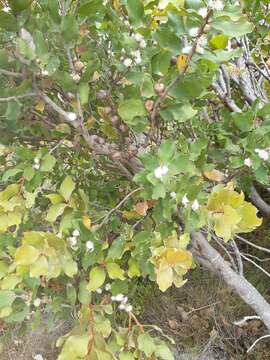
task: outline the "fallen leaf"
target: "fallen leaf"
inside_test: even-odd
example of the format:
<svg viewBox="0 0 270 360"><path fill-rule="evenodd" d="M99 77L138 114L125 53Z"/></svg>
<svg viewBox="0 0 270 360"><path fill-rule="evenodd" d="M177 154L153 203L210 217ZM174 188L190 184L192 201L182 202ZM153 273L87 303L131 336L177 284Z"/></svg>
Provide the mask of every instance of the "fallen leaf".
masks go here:
<svg viewBox="0 0 270 360"><path fill-rule="evenodd" d="M214 169L208 172L209 171L207 171L203 173L206 178L212 181L219 182L223 182L225 179L225 174L219 171L219 170Z"/></svg>
<svg viewBox="0 0 270 360"><path fill-rule="evenodd" d="M149 207L148 206L148 202L146 201L141 202L137 203L134 207L134 209L139 215L144 216L147 214L147 211Z"/></svg>

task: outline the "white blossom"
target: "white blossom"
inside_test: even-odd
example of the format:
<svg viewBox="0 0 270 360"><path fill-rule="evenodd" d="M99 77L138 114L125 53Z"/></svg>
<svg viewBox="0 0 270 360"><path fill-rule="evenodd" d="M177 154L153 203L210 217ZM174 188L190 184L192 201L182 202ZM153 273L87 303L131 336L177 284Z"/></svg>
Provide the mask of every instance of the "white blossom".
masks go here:
<svg viewBox="0 0 270 360"><path fill-rule="evenodd" d="M193 29L192 27L189 31L189 35L192 37L194 37L198 36L199 28L195 27Z"/></svg>
<svg viewBox="0 0 270 360"><path fill-rule="evenodd" d="M132 305L129 304L125 306L125 311L129 313L130 311L131 313L133 309Z"/></svg>
<svg viewBox="0 0 270 360"><path fill-rule="evenodd" d="M197 211L199 209L200 205L197 199L193 201L192 206L191 205L192 210Z"/></svg>
<svg viewBox="0 0 270 360"><path fill-rule="evenodd" d="M75 121L77 119L77 115L73 112L69 112L68 114L67 112L68 119L71 121Z"/></svg>
<svg viewBox="0 0 270 360"><path fill-rule="evenodd" d="M118 308L120 310L125 310L126 306L126 305L121 303Z"/></svg>
<svg viewBox="0 0 270 360"><path fill-rule="evenodd" d="M140 64L142 60L141 58L141 54L137 54L134 60L136 64Z"/></svg>
<svg viewBox="0 0 270 360"><path fill-rule="evenodd" d="M72 234L74 237L78 237L80 234L79 230L75 229Z"/></svg>
<svg viewBox="0 0 270 360"><path fill-rule="evenodd" d="M2 11L6 12L7 13L11 11L11 8L8 6L4 6L6 7L3 7Z"/></svg>
<svg viewBox="0 0 270 360"><path fill-rule="evenodd" d="M249 167L251 167L252 163L251 159L250 158L246 158L244 161L244 164Z"/></svg>
<svg viewBox="0 0 270 360"><path fill-rule="evenodd" d="M268 151L261 149L255 149L255 151L261 159L267 161L269 157L269 155Z"/></svg>
<svg viewBox="0 0 270 360"><path fill-rule="evenodd" d="M44 77L49 75L49 72L46 70L42 70L41 73L43 77L44 75Z"/></svg>
<svg viewBox="0 0 270 360"><path fill-rule="evenodd" d="M130 67L132 64L132 59L128 58L126 58L123 62L123 63L126 67Z"/></svg>
<svg viewBox="0 0 270 360"><path fill-rule="evenodd" d="M218 11L222 11L224 7L224 4L222 0L209 0L208 2L208 6L212 9Z"/></svg>
<svg viewBox="0 0 270 360"><path fill-rule="evenodd" d="M40 159L36 157L35 156L34 161L35 164L39 164L40 163Z"/></svg>
<svg viewBox="0 0 270 360"><path fill-rule="evenodd" d="M207 16L208 10L206 7L202 7L204 8L200 8L198 11L198 13L201 17L205 18Z"/></svg>
<svg viewBox="0 0 270 360"><path fill-rule="evenodd" d="M183 47L181 52L184 54L189 54L192 48L192 46L190 45L185 46L184 49Z"/></svg>
<svg viewBox="0 0 270 360"><path fill-rule="evenodd" d="M144 39L142 35L138 33L135 33L133 36L135 40L139 42L143 40Z"/></svg>
<svg viewBox="0 0 270 360"><path fill-rule="evenodd" d="M187 194L185 194L182 199L182 204L186 207L188 205L189 201L188 197L187 199Z"/></svg>
<svg viewBox="0 0 270 360"><path fill-rule="evenodd" d="M154 170L154 174L156 178L160 179L165 175L166 175L169 169L168 168L166 165L162 165L158 167Z"/></svg>
<svg viewBox="0 0 270 360"><path fill-rule="evenodd" d="M41 303L41 299L40 298L36 298L33 303L35 307L39 307Z"/></svg>
<svg viewBox="0 0 270 360"><path fill-rule="evenodd" d="M96 292L99 294L102 294L102 290L103 289L99 288L97 290L96 288Z"/></svg>
<svg viewBox="0 0 270 360"><path fill-rule="evenodd" d="M39 170L40 166L40 164L34 164L33 167L34 169Z"/></svg>
<svg viewBox="0 0 270 360"><path fill-rule="evenodd" d="M176 193L175 192L171 192L170 194L171 198L175 199L176 197Z"/></svg>
<svg viewBox="0 0 270 360"><path fill-rule="evenodd" d="M44 360L43 356L41 354L37 354L32 358L35 360Z"/></svg>
<svg viewBox="0 0 270 360"><path fill-rule="evenodd" d="M112 301L121 302L123 302L126 298L126 296L120 293L115 296L113 296L111 297Z"/></svg>
<svg viewBox="0 0 270 360"><path fill-rule="evenodd" d="M69 237L68 240L71 246L76 246L77 244L77 238L73 236L71 237Z"/></svg>
<svg viewBox="0 0 270 360"><path fill-rule="evenodd" d="M139 44L140 48L142 48L142 49L146 48L147 44L145 40L143 40L145 39L141 40Z"/></svg>
<svg viewBox="0 0 270 360"><path fill-rule="evenodd" d="M92 252L94 251L94 243L90 240L86 242L86 247L87 251L91 253Z"/></svg>
<svg viewBox="0 0 270 360"><path fill-rule="evenodd" d="M111 284L107 283L105 286L105 290L108 291L112 290L111 289Z"/></svg>

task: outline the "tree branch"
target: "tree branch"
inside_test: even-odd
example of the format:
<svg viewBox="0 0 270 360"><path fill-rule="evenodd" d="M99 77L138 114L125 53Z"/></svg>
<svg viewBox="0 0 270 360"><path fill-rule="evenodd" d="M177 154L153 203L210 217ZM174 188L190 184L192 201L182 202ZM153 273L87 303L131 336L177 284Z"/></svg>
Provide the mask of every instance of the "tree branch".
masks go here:
<svg viewBox="0 0 270 360"><path fill-rule="evenodd" d="M231 286L236 292L258 315L264 323L268 330L270 330L270 306L260 293L256 290L257 289L243 277L237 274L222 257L209 243L205 238L200 232L196 232L191 234L192 242L192 252L199 262L201 262L200 259L203 259L203 265L209 263L210 265L208 268L221 276L229 286Z"/></svg>
<svg viewBox="0 0 270 360"><path fill-rule="evenodd" d="M257 191L254 185L253 187L252 185L250 197L252 202L253 202L255 206L267 216L270 216L270 205L267 204L261 197Z"/></svg>

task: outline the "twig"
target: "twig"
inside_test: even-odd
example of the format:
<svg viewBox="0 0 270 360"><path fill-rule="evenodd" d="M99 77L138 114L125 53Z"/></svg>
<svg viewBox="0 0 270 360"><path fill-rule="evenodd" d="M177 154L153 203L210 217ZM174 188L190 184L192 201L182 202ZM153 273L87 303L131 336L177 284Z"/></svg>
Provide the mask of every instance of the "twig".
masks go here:
<svg viewBox="0 0 270 360"><path fill-rule="evenodd" d="M214 306L221 303L221 301L217 301L217 302L203 306L192 310L186 313L188 315L189 315L194 312L202 310L206 308Z"/></svg>
<svg viewBox="0 0 270 360"><path fill-rule="evenodd" d="M268 335L265 335L259 338L251 345L247 351L248 354L255 346L256 346L258 342L266 338L269 338L270 336L270 334L266 334Z"/></svg>
<svg viewBox="0 0 270 360"><path fill-rule="evenodd" d="M142 188L138 188L136 189L135 189L125 196L118 204L115 208L111 209L108 213L104 218L100 225L99 224L99 228L103 226L108 221L109 217L125 203L133 194L141 190L142 190Z"/></svg>
<svg viewBox="0 0 270 360"><path fill-rule="evenodd" d="M243 276L243 263L241 258L241 254L235 241L233 240L231 240L230 244L232 245L236 258L238 266L238 271L240 276Z"/></svg>
<svg viewBox="0 0 270 360"><path fill-rule="evenodd" d="M241 257L247 261L251 263L260 270L266 275L270 278L270 273L269 273L255 262L241 253Z"/></svg>
<svg viewBox="0 0 270 360"><path fill-rule="evenodd" d="M213 234L211 234L212 237L224 251L226 253L230 260L230 262L235 271L238 272L238 269L235 262L233 258L229 252L226 248L221 242L218 238L218 237Z"/></svg>
<svg viewBox="0 0 270 360"><path fill-rule="evenodd" d="M230 111L234 112L241 113L242 111L235 103L233 99L229 98L225 93L224 94L221 88L217 83L213 83L210 88L212 88L216 93L222 102L227 106Z"/></svg>
<svg viewBox="0 0 270 360"><path fill-rule="evenodd" d="M242 325L247 324L245 323L249 320L261 320L261 318L259 316L255 315L251 316L246 316L242 319L237 321L234 321L233 324L241 327Z"/></svg>
<svg viewBox="0 0 270 360"><path fill-rule="evenodd" d="M265 252L270 253L270 249L268 249L264 247L254 244L251 242L238 235L235 235L236 238L255 248Z"/></svg>
<svg viewBox="0 0 270 360"><path fill-rule="evenodd" d="M6 102L14 100L16 101L17 100L29 97L37 96L37 93L33 92L29 93L23 94L22 95L12 96L4 98L0 98L0 102Z"/></svg>
<svg viewBox="0 0 270 360"><path fill-rule="evenodd" d="M21 78L24 76L20 73L15 72L4 70L6 69L1 69L0 67L0 74L17 78Z"/></svg>
<svg viewBox="0 0 270 360"><path fill-rule="evenodd" d="M262 211L265 215L270 216L270 205L265 202L261 197L257 191L254 185L253 187L252 185L250 197L252 201L260 211Z"/></svg>

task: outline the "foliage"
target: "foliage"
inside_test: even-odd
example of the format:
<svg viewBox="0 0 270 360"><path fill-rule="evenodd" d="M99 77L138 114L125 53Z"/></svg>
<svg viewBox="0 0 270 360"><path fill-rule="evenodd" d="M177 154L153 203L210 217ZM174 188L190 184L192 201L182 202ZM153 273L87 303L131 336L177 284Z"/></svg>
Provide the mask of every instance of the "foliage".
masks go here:
<svg viewBox="0 0 270 360"><path fill-rule="evenodd" d="M79 322L70 333L57 341L62 350L58 359L124 360L137 359L172 359L173 355L162 338L164 334L155 335L139 322L128 299L135 278L144 277L157 282L160 290L165 291L173 285L180 287L186 282L184 275L195 266L190 241L192 233L204 227L227 242L237 233L250 232L261 224L256 208L245 198L254 182L263 186L269 182L269 150L270 146L269 105L258 97L268 98L270 89L266 71L260 80L261 90L252 101L241 87L246 82L241 77L249 69L239 65L246 49L239 42L254 49L249 60L254 68L261 66L260 51L264 61L269 48L267 1L260 2L219 0L170 0L163 1L135 0L0 1L0 107L2 115L0 119L1 140L0 149L0 317L7 323L21 323L29 327L38 321L41 312L52 313L57 319L72 311ZM223 82L218 78L223 70Z"/></svg>

